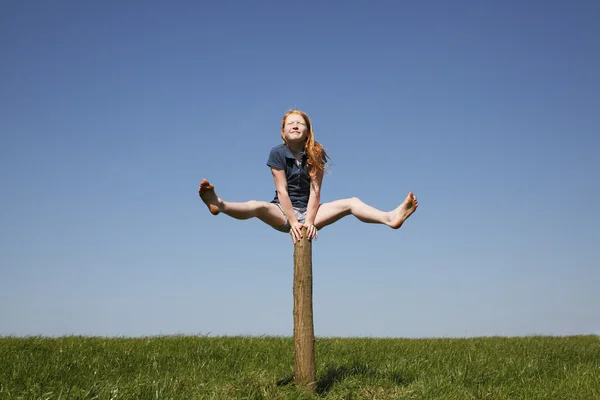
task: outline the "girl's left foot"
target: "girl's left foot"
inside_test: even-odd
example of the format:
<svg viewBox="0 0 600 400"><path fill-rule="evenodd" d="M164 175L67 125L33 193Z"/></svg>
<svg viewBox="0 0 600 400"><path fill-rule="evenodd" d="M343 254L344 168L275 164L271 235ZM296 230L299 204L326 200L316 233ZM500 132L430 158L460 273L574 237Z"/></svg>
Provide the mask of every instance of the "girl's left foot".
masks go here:
<svg viewBox="0 0 600 400"><path fill-rule="evenodd" d="M210 184L208 180L203 179L200 184L199 191L199 195L203 201L207 206L213 215L217 215L221 211L222 203L221 199L219 199L214 190L214 186Z"/></svg>
<svg viewBox="0 0 600 400"><path fill-rule="evenodd" d="M406 219L415 212L418 206L418 202L416 196L414 196L413 192L410 192L401 205L393 211L391 213L391 220L389 226L395 229L400 228Z"/></svg>

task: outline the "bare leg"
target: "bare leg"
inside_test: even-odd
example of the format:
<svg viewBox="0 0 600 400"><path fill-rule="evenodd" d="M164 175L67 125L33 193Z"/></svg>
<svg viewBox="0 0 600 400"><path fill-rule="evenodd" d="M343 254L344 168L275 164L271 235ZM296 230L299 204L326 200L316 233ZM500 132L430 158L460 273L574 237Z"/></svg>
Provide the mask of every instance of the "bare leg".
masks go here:
<svg viewBox="0 0 600 400"><path fill-rule="evenodd" d="M199 195L214 216L221 212L234 218L243 220L255 217L272 226L277 227L283 225L285 221L280 209L275 205L264 201L232 202L224 201L217 196L214 190L214 186L209 183L206 179L203 179L199 188Z"/></svg>
<svg viewBox="0 0 600 400"><path fill-rule="evenodd" d="M342 199L320 205L315 220L315 226L319 229L331 224L348 215L353 215L362 222L384 224L396 229L400 228L406 219L415 211L418 206L417 199L411 191L405 199L403 203L393 210L388 212L384 212L366 204L357 198Z"/></svg>

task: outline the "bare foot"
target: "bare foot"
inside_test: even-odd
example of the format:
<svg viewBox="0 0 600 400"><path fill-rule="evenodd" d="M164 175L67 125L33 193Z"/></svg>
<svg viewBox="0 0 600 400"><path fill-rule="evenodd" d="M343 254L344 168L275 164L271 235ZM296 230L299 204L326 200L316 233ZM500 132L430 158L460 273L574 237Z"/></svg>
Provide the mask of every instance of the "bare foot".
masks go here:
<svg viewBox="0 0 600 400"><path fill-rule="evenodd" d="M395 229L400 228L405 220L411 215L415 212L418 206L418 202L416 196L414 196L413 192L410 192L405 199L404 202L393 211L392 212L391 220L389 226Z"/></svg>
<svg viewBox="0 0 600 400"><path fill-rule="evenodd" d="M209 183L207 179L203 179L200 184L199 191L199 195L203 201L207 206L213 215L217 215L221 211L222 203L221 199L219 199L214 190L214 186Z"/></svg>

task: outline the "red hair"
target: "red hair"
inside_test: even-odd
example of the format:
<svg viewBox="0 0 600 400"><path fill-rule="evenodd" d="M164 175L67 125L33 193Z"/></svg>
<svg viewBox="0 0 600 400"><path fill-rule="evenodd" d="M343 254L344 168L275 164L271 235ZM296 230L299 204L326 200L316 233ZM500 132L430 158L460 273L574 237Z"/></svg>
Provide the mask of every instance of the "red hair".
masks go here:
<svg viewBox="0 0 600 400"><path fill-rule="evenodd" d="M307 164L308 171L311 179L315 179L317 171L323 171L326 163L326 158L329 158L325 150L322 145L314 140L314 133L312 129L312 125L310 119L307 114L299 110L294 109L289 111L283 116L282 121L281 136L286 145L289 145L284 135L285 121L289 115L294 114L301 116L304 120L307 126L308 132L308 136L305 143L305 151L308 157Z"/></svg>

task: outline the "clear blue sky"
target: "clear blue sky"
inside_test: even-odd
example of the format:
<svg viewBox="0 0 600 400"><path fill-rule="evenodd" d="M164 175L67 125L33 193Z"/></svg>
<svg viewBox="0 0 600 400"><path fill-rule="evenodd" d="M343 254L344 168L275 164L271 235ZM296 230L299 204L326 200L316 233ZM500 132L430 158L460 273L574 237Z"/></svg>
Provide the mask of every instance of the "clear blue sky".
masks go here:
<svg viewBox="0 0 600 400"><path fill-rule="evenodd" d="M600 25L599 1L539 1L316 2L14 1L0 4L0 335L72 335L138 336L172 334L246 335L293 335L293 247L289 237L256 220L238 221L224 215L212 216L196 194L201 178L210 178L222 198L229 201L272 200L275 186L266 163L270 149L279 143L280 118L290 108L301 108L311 116L317 140L324 145L334 161L323 182L322 202L353 196L384 210L394 209L411 190L419 197L419 209L399 231L346 218L322 230L313 248L315 334L319 336L448 337L587 334L600 332L600 155Z"/></svg>

